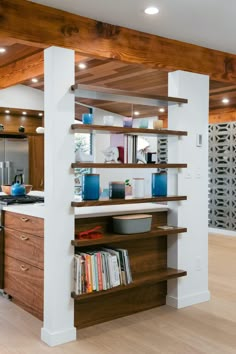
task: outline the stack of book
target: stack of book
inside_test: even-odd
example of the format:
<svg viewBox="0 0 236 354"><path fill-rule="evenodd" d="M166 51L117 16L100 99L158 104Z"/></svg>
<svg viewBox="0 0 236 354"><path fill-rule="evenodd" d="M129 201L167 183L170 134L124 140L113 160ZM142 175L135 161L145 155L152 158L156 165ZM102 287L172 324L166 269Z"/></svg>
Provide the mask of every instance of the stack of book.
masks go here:
<svg viewBox="0 0 236 354"><path fill-rule="evenodd" d="M74 290L76 295L90 293L96 291L106 290L121 285L126 285L132 282L132 278L128 253L127 249L114 249L102 248L98 250L78 252L74 255Z"/></svg>

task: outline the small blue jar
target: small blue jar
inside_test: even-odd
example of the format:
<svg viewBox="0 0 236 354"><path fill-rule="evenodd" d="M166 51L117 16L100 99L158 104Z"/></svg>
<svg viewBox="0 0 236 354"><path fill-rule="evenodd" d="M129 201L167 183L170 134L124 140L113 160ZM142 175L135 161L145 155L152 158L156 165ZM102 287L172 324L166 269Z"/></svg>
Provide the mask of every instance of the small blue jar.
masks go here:
<svg viewBox="0 0 236 354"><path fill-rule="evenodd" d="M153 197L162 196L167 196L167 175L165 172L162 172L158 173L152 173L152 195Z"/></svg>
<svg viewBox="0 0 236 354"><path fill-rule="evenodd" d="M82 120L83 124L93 124L93 114L91 113L85 113L83 114L82 115Z"/></svg>
<svg viewBox="0 0 236 354"><path fill-rule="evenodd" d="M100 183L100 178L99 174L84 174L82 177L82 199L85 200L97 200L99 199Z"/></svg>

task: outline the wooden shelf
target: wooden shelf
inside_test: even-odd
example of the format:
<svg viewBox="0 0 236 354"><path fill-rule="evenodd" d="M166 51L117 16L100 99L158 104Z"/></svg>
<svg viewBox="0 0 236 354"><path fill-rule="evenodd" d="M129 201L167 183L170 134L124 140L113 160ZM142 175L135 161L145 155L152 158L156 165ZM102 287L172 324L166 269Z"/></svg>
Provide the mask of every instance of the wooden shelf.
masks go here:
<svg viewBox="0 0 236 354"><path fill-rule="evenodd" d="M166 136L170 135L175 136L187 136L187 132L185 131L179 131L164 129L159 129L137 128L132 128L113 126L94 125L78 124L72 124L71 127L72 131L77 129L84 133L103 133L101 134L108 133L108 134L115 133L119 134L140 135L145 135Z"/></svg>
<svg viewBox="0 0 236 354"><path fill-rule="evenodd" d="M187 274L187 272L183 270L180 270L172 268L166 268L168 269L159 270L146 273L142 273L136 276L134 280L131 284L118 286L111 289L95 292L94 292L87 294L77 295L76 296L74 292L71 293L72 299L73 297L76 301L80 301L94 298L100 296L116 293L134 288L150 284L154 284L160 282L184 276L188 275Z"/></svg>
<svg viewBox="0 0 236 354"><path fill-rule="evenodd" d="M0 131L0 137L11 137L9 138L13 137L13 138L15 137L20 138L18 137L26 138L28 136L35 136L40 135L35 132L36 133L28 132L27 131L20 133L22 132L11 131L13 132L7 131Z"/></svg>
<svg viewBox="0 0 236 354"><path fill-rule="evenodd" d="M159 196L161 197L156 197L136 198L116 199L103 199L97 200L77 201L72 201L71 204L72 207L94 206L109 205L131 204L142 203L154 203L172 201L178 201L187 200L187 196Z"/></svg>
<svg viewBox="0 0 236 354"><path fill-rule="evenodd" d="M174 164L168 163L160 163L162 164L155 163L149 164L145 164L125 163L127 164L119 163L103 163L83 162L76 162L71 164L72 169L73 168L120 168L139 168L137 169L156 168L164 169L171 168L187 168L187 164L183 163L172 163Z"/></svg>
<svg viewBox="0 0 236 354"><path fill-rule="evenodd" d="M75 84L71 86L71 91L74 92L75 96L79 98L88 98L98 100L118 102L134 104L138 102L139 105L146 105L155 107L162 106L166 106L180 104L184 104L188 103L188 99L172 97L155 95L149 94L145 94L138 92L133 92L122 90L103 87L92 86L92 85Z"/></svg>
<svg viewBox="0 0 236 354"><path fill-rule="evenodd" d="M156 229L149 232L143 233L125 235L110 233L105 234L102 238L98 239L76 240L72 240L71 243L73 246L78 247L94 246L104 244L111 244L124 241L130 241L142 239L147 239L154 238L162 236L171 235L175 235L179 233L183 233L187 232L187 228L175 227L171 228L173 229L164 230L158 227Z"/></svg>

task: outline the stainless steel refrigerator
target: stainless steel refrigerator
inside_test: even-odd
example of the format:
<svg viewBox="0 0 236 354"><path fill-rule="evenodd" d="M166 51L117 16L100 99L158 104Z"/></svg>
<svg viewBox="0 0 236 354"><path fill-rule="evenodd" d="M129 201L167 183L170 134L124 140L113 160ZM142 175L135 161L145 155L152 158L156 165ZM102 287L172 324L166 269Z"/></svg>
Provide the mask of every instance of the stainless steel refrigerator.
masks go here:
<svg viewBox="0 0 236 354"><path fill-rule="evenodd" d="M23 175L24 183L28 183L28 142L27 138L4 137L0 137L0 185L12 184L15 175L21 174ZM1 192L1 186L0 189Z"/></svg>

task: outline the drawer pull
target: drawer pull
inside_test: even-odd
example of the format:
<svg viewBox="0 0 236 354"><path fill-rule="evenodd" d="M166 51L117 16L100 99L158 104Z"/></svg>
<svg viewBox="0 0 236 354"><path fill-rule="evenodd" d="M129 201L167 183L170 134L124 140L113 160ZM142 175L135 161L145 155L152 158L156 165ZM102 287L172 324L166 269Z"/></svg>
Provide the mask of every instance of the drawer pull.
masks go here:
<svg viewBox="0 0 236 354"><path fill-rule="evenodd" d="M21 271L26 271L30 269L23 265L20 266Z"/></svg>
<svg viewBox="0 0 236 354"><path fill-rule="evenodd" d="M22 241L26 241L29 240L29 237L21 235L20 238Z"/></svg>
<svg viewBox="0 0 236 354"><path fill-rule="evenodd" d="M21 217L21 221L26 222L28 222L30 219L23 217Z"/></svg>

